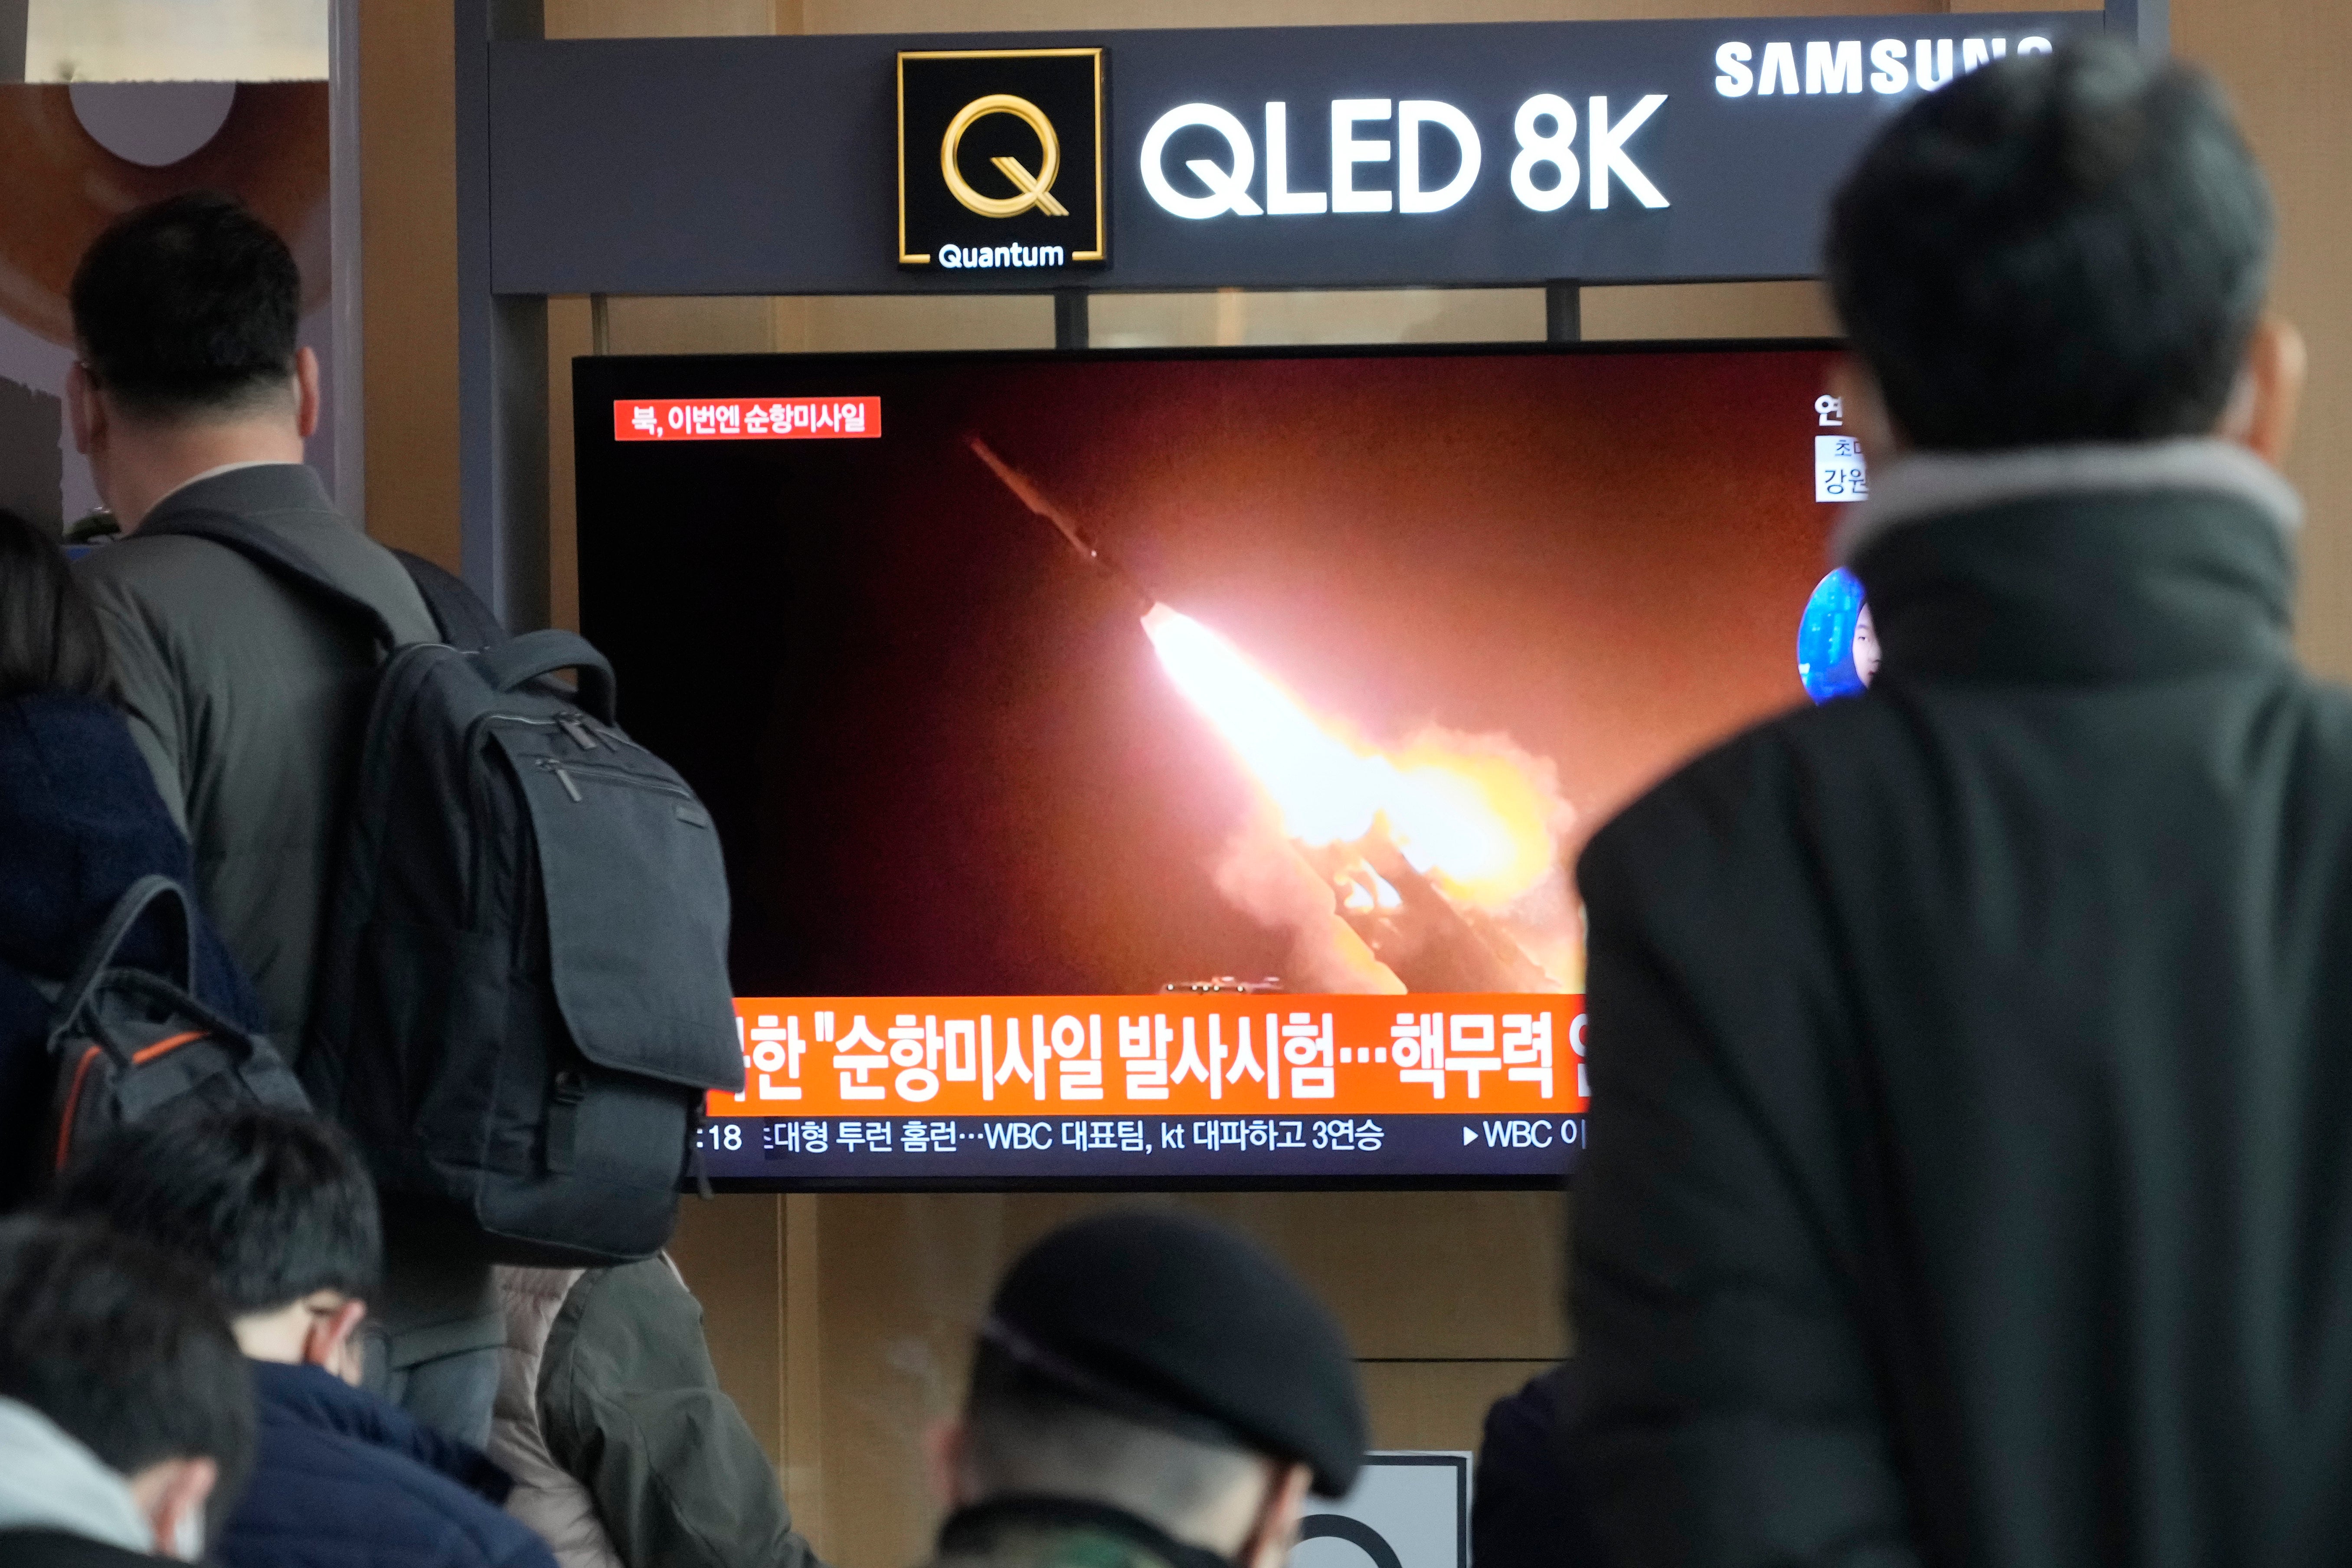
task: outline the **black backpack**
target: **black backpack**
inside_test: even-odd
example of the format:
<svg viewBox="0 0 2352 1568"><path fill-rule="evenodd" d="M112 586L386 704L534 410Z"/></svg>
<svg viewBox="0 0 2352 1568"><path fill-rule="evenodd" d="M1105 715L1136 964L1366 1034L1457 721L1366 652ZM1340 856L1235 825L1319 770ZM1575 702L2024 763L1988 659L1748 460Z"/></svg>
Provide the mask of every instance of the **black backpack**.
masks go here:
<svg viewBox="0 0 2352 1568"><path fill-rule="evenodd" d="M48 1044L55 1076L45 1134L34 1152L34 1191L44 1190L87 1148L117 1128L148 1120L167 1108L197 1103L224 1107L253 1103L306 1110L310 1105L295 1076L268 1041L229 1022L194 997L195 924L189 894L172 878L152 874L134 882L118 900L68 982L55 994ZM178 982L114 963L120 947L140 919L161 902L177 911Z"/></svg>
<svg viewBox="0 0 2352 1568"><path fill-rule="evenodd" d="M387 650L372 698L320 945L320 965L298 1068L315 1102L358 1139L388 1197L457 1210L484 1235L499 1262L590 1267L647 1257L668 1240L709 1089L740 1092L743 1071L727 964L729 895L712 818L676 773L616 727L611 666L580 637L545 630L468 649L446 642L400 645L379 610L338 586L289 542L228 513L174 516L161 531L203 537L229 547L371 632ZM446 574L404 557L445 636L496 637L488 611ZM549 678L566 668L579 673L576 692Z"/></svg>

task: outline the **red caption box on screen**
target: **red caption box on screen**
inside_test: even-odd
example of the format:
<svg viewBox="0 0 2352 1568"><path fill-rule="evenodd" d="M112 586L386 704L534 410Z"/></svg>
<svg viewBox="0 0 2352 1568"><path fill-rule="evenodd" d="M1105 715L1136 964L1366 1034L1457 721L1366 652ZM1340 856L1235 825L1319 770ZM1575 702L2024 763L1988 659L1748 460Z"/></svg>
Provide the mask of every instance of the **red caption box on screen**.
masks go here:
<svg viewBox="0 0 2352 1568"><path fill-rule="evenodd" d="M756 399L618 400L614 404L614 435L617 441L875 438L881 435L881 399L875 396Z"/></svg>
<svg viewBox="0 0 2352 1568"><path fill-rule="evenodd" d="M1173 994L1162 996L741 998L736 1004L746 1070L744 1093L709 1095L711 1116L1012 1115L1047 1107L1089 1106L1105 1114L1197 1114L1279 1109L1343 1115L1425 1112L1574 1113L1586 1110L1583 998L1567 994L1251 995Z"/></svg>

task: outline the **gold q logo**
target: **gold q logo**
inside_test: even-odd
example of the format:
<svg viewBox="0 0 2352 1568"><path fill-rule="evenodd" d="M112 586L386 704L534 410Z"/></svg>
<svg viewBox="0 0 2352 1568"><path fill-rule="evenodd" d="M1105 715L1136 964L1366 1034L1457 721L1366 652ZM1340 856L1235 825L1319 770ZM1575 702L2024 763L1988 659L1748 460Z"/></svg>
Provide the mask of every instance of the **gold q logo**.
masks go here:
<svg viewBox="0 0 2352 1568"><path fill-rule="evenodd" d="M1061 166L1060 142L1050 121L1034 103L1013 94L994 93L974 99L957 112L948 126L940 145L940 167L947 188L965 208L989 218L1008 218L1035 208L1054 216L1067 216L1067 209L1050 194ZM984 195L965 179L959 163L959 149L964 134L979 120L993 114L1009 114L1020 120L1034 132L1041 144L1040 168L1034 175L1017 158L1005 155L993 156L991 163L1011 181L1018 194L1003 197Z"/></svg>

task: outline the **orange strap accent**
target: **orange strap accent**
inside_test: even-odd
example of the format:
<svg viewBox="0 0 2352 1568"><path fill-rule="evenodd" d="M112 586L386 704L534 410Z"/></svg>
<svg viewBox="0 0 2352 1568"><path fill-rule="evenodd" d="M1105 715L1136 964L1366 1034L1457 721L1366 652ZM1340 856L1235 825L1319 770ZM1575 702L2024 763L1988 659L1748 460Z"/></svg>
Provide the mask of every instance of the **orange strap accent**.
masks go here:
<svg viewBox="0 0 2352 1568"><path fill-rule="evenodd" d="M186 1032L154 1043L133 1054L131 1060L134 1065L141 1065L191 1041L205 1037L207 1031L197 1030Z"/></svg>
<svg viewBox="0 0 2352 1568"><path fill-rule="evenodd" d="M87 1048L77 1066L63 1110L55 1158L55 1170L61 1173L65 1168L70 1146L70 1139L78 1110L79 1099L90 1067L102 1051L101 1047L94 1044Z"/></svg>
<svg viewBox="0 0 2352 1568"><path fill-rule="evenodd" d="M63 1110L55 1158L55 1169L61 1173L65 1168L70 1151L71 1135L77 1116L79 1096L89 1070L98 1057L102 1054L102 1047L94 1044L88 1047L78 1063ZM133 1054L131 1061L134 1066L142 1064L192 1041L205 1037L208 1032L199 1030L186 1032L155 1042Z"/></svg>

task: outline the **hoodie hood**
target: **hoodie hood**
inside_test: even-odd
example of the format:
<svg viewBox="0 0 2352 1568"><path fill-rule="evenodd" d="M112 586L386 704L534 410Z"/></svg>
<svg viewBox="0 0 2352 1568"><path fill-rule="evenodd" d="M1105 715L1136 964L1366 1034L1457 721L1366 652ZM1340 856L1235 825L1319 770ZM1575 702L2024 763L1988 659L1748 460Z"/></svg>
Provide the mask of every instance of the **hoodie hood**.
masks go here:
<svg viewBox="0 0 2352 1568"><path fill-rule="evenodd" d="M119 711L95 700L60 691L40 691L0 701L0 958L30 973L60 980L72 973L85 942L124 888L145 873L157 870L192 886L194 862ZM128 961L149 966L165 964L169 949L156 934L142 930L125 944Z"/></svg>
<svg viewBox="0 0 2352 1568"><path fill-rule="evenodd" d="M0 1396L0 1531L57 1531L142 1554L151 1553L154 1542L151 1526L137 1508L126 1480L37 1410L18 1401Z"/></svg>
<svg viewBox="0 0 2352 1568"><path fill-rule="evenodd" d="M95 700L62 691L39 691L0 700L0 962L27 976L60 982L75 972L87 944L124 889L143 875L161 872L195 891L194 858L119 710ZM236 1020L257 1027L263 1016L247 984L207 930L198 942L197 994ZM173 974L179 962L162 919L145 920L126 938L119 963Z"/></svg>

